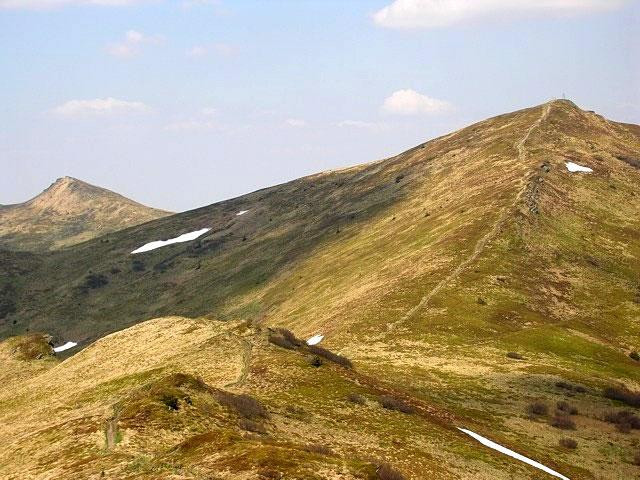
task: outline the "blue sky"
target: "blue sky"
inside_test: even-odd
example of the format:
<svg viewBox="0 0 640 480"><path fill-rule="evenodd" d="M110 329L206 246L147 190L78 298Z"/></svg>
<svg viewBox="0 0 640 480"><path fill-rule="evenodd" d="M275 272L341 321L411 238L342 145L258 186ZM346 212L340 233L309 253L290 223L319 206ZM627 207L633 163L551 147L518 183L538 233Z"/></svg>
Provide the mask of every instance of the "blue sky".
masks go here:
<svg viewBox="0 0 640 480"><path fill-rule="evenodd" d="M376 160L486 117L537 104L563 95L614 120L640 123L640 4L631 0L383 0L378 1L52 0L0 0L0 163L0 204L21 202L35 195L58 177L70 175L113 190L147 204L176 211L190 209L317 171Z"/></svg>

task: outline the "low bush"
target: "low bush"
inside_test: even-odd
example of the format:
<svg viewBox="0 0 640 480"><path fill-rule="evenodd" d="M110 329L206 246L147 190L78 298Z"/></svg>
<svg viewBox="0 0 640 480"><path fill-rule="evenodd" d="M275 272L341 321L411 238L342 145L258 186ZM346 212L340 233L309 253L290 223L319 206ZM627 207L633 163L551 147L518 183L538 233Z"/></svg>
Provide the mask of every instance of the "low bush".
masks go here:
<svg viewBox="0 0 640 480"><path fill-rule="evenodd" d="M612 386L605 388L603 394L605 397L610 399L619 401L629 406L636 407L640 407L640 393L631 391L625 387Z"/></svg>
<svg viewBox="0 0 640 480"><path fill-rule="evenodd" d="M317 368L323 365L323 362L321 358L316 355L308 357L308 361L310 365Z"/></svg>
<svg viewBox="0 0 640 480"><path fill-rule="evenodd" d="M565 430L575 430L576 428L575 422L567 415L556 415L553 419L551 423L553 427Z"/></svg>
<svg viewBox="0 0 640 480"><path fill-rule="evenodd" d="M240 415L248 419L270 418L267 410L258 400L251 396L246 394L241 394L237 395L229 392L219 391L217 394L217 399L219 403L236 411Z"/></svg>
<svg viewBox="0 0 640 480"><path fill-rule="evenodd" d="M584 393L588 390L583 386L579 385L574 385L568 382L564 381L559 381L555 383L555 387L562 389L570 391L574 391L578 393Z"/></svg>
<svg viewBox="0 0 640 480"><path fill-rule="evenodd" d="M559 381L555 383L555 385L556 387L567 390L573 390L573 385L565 381Z"/></svg>
<svg viewBox="0 0 640 480"><path fill-rule="evenodd" d="M559 440L560 447L561 446L568 449L576 449L578 444L577 445L577 441L574 440L569 438L563 438Z"/></svg>
<svg viewBox="0 0 640 480"><path fill-rule="evenodd" d="M632 463L635 465L640 466L640 452L637 452L634 456Z"/></svg>
<svg viewBox="0 0 640 480"><path fill-rule="evenodd" d="M161 397L161 402L169 408L169 410L175 411L179 410L179 400L177 396L170 394L166 394Z"/></svg>
<svg viewBox="0 0 640 480"><path fill-rule="evenodd" d="M109 282L108 278L102 274L90 274L85 277L83 287L86 289L95 289L100 288L108 284Z"/></svg>
<svg viewBox="0 0 640 480"><path fill-rule="evenodd" d="M513 359L522 360L524 357L520 354L516 352L509 352L505 355L509 358Z"/></svg>
<svg viewBox="0 0 640 480"><path fill-rule="evenodd" d="M309 352L313 354L326 359L327 360L342 366L346 368L352 368L352 362L347 358L343 356L330 351L322 347L315 345L313 345L308 347Z"/></svg>
<svg viewBox="0 0 640 480"><path fill-rule="evenodd" d="M390 410L397 411L407 414L411 414L415 412L415 408L406 403L402 400L392 396L381 396L379 401L383 408Z"/></svg>
<svg viewBox="0 0 640 480"><path fill-rule="evenodd" d="M302 346L304 342L296 337L290 330L283 328L278 328L276 331L291 344L297 347Z"/></svg>
<svg viewBox="0 0 640 480"><path fill-rule="evenodd" d="M621 411L613 411L605 413L603 418L605 422L614 424L619 431L625 433L629 433L633 429L640 430L640 418L632 412L627 410Z"/></svg>
<svg viewBox="0 0 640 480"><path fill-rule="evenodd" d="M571 415L576 415L579 413L577 408L574 406L565 401L558 401L556 405L557 410L564 413Z"/></svg>
<svg viewBox="0 0 640 480"><path fill-rule="evenodd" d="M357 393L351 393L347 396L347 400L352 403L362 405L366 403L366 402L365 398L361 395Z"/></svg>
<svg viewBox="0 0 640 480"><path fill-rule="evenodd" d="M143 261L141 260L136 259L135 261L134 259L131 265L132 271L137 272L142 272L146 270L146 267Z"/></svg>
<svg viewBox="0 0 640 480"><path fill-rule="evenodd" d="M268 337L268 341L273 344L282 348L292 350L296 350L296 345L293 344L285 338L279 334L275 333L270 333Z"/></svg>
<svg viewBox="0 0 640 480"><path fill-rule="evenodd" d="M268 433L265 426L261 423L245 418L241 418L238 423L239 427L243 430L255 433L264 434Z"/></svg>
<svg viewBox="0 0 640 480"><path fill-rule="evenodd" d="M376 468L377 477L380 480L405 480L404 475L387 463L383 463Z"/></svg>
<svg viewBox="0 0 640 480"><path fill-rule="evenodd" d="M543 402L539 401L537 401L532 403L527 406L527 412L532 415L547 415L549 410L548 406Z"/></svg>
<svg viewBox="0 0 640 480"><path fill-rule="evenodd" d="M304 448L307 452L316 454L321 455L330 456L334 454L334 452L328 447L324 445L318 444L312 444L308 445Z"/></svg>

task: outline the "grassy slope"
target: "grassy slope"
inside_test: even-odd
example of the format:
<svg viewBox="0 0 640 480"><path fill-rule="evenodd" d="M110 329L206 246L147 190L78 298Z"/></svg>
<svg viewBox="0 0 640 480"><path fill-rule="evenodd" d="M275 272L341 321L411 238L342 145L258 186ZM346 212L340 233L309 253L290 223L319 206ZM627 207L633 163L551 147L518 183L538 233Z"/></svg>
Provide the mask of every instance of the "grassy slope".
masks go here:
<svg viewBox="0 0 640 480"><path fill-rule="evenodd" d="M289 443L278 451L296 452L308 440L328 442L345 459L352 459L351 475L364 475L368 457L389 458L411 478L453 478L497 478L501 475L538 478L535 472L490 453L429 417L421 420L383 411L370 402L361 410L342 401L347 392L360 388L370 398L386 387L456 416L456 424L472 428L557 468L573 478L630 478L638 472L629 462L637 446L633 436L621 434L596 418L613 405L599 394L602 386L618 381L639 388L638 365L627 357L629 350L638 348L640 221L638 201L640 173L629 159L639 158L640 141L633 129L578 110L569 102L554 102L541 123L544 106L498 117L428 143L385 162L307 178L107 236L40 259L32 278L21 276L15 326L5 322L4 334L31 328L57 333L60 339L88 340L158 314L208 315L212 329L217 322L260 318L266 323L288 326L301 336L325 332L327 345L355 359L359 379L333 368L312 369L298 354L267 346L257 332L249 379L239 388L256 393L277 414L270 438ZM539 399L552 405L568 394L553 385L560 378L585 385L588 391L568 398L581 409L576 433L553 429L545 419L531 420L524 412L528 402ZM214 232L195 244L170 247L138 257L146 264L145 272L132 271L129 251L147 241L171 236L210 225ZM220 470L223 464L198 449L180 465ZM77 288L90 270L108 275L109 285L83 294ZM180 440L169 436L142 463L150 476L162 455ZM563 165L567 159L594 167L593 175L569 174ZM557 449L558 439L567 435L579 440L576 453ZM220 446L238 464L237 439ZM300 405L314 420L286 410L286 405ZM274 447L261 440L253 445L272 456ZM519 351L526 360L506 359L506 351ZM344 424L363 426L356 436L345 430ZM516 148L531 128L521 156ZM366 378L385 379L384 385L367 383ZM132 357L132 368L143 370L137 363L141 357ZM234 217L240 209L250 209L247 215ZM107 457L111 469L120 460ZM244 471L255 471L256 466L244 465Z"/></svg>

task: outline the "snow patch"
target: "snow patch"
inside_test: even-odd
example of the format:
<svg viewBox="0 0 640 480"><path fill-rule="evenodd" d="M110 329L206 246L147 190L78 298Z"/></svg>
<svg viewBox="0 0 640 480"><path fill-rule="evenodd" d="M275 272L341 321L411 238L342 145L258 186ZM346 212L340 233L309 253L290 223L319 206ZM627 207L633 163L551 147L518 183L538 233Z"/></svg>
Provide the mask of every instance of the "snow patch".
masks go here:
<svg viewBox="0 0 640 480"><path fill-rule="evenodd" d="M61 352L69 349L74 347L78 345L76 342L73 342L69 341L64 344L60 346L53 348L53 351L56 352Z"/></svg>
<svg viewBox="0 0 640 480"><path fill-rule="evenodd" d="M470 436L484 445L497 451L535 467L563 480L569 480L569 478L539 463L513 451L469 430L457 427L459 428L457 429Z"/></svg>
<svg viewBox="0 0 640 480"><path fill-rule="evenodd" d="M248 212L250 210L243 210L239 211L236 215L236 216L240 216Z"/></svg>
<svg viewBox="0 0 640 480"><path fill-rule="evenodd" d="M592 173L593 171L591 168L582 166L572 162L566 162L566 166L570 173L571 172L579 172Z"/></svg>
<svg viewBox="0 0 640 480"><path fill-rule="evenodd" d="M165 240L161 240L150 242L138 248L130 253L133 254L145 252L149 251L168 245L176 243L180 243L194 240L196 239L211 229L209 228L203 228L203 229L181 235L177 237L171 239Z"/></svg>
<svg viewBox="0 0 640 480"><path fill-rule="evenodd" d="M309 345L315 345L319 343L324 339L324 335L318 334L309 338L306 342Z"/></svg>

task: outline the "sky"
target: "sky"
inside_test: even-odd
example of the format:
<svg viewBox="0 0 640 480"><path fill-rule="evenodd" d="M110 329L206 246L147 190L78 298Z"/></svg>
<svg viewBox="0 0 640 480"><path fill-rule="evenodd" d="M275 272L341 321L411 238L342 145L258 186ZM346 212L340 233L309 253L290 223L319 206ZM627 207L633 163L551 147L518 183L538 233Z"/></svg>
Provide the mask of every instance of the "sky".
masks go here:
<svg viewBox="0 0 640 480"><path fill-rule="evenodd" d="M596 111L614 120L640 124L640 1L634 0L203 0L0 0L0 204L20 203L36 195L59 177L68 175L110 189L148 205L175 211L184 211L313 173L381 159L479 120L565 96L583 108Z"/></svg>

